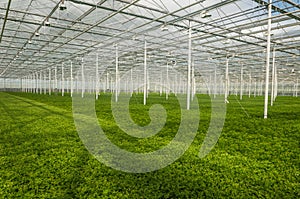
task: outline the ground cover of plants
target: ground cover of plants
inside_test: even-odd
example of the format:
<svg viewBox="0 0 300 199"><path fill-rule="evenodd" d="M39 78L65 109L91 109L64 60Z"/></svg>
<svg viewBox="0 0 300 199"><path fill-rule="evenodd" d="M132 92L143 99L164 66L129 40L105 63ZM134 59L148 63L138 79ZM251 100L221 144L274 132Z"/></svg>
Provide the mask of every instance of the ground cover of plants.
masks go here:
<svg viewBox="0 0 300 199"><path fill-rule="evenodd" d="M235 96L230 96L224 128L218 142L213 150L205 158L199 159L198 154L209 125L211 108L210 98L205 95L198 95L200 110L200 125L195 139L188 151L174 163L167 167L157 171L144 174L132 174L114 170L97 161L86 149L77 134L72 115L72 101L68 93L63 98L60 94L44 95L25 93L5 93L1 92L0 100L0 198L229 198L300 198L299 176L300 154L299 142L300 138L300 98L288 97L278 97L273 107L269 108L269 116L267 120L262 119L263 113L263 97L246 97L241 101ZM97 115L101 124L107 135L114 143L127 150L137 152L146 152L155 150L167 144L172 138L176 134L180 119L180 111L178 102L173 94L167 102L162 95L150 94L147 106L142 105L143 95L135 94L130 101L131 115L134 121L141 125L147 125L150 121L148 114L149 107L153 104L160 103L167 109L167 122L161 132L150 138L142 139L132 138L121 131L113 120L110 108L110 94L101 94L96 106Z"/></svg>

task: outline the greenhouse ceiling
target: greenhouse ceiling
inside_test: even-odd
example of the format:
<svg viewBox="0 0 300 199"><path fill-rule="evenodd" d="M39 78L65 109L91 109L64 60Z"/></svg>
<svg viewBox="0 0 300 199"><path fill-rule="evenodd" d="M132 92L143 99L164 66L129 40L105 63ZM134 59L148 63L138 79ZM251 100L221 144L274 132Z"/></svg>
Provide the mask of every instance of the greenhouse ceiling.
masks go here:
<svg viewBox="0 0 300 199"><path fill-rule="evenodd" d="M65 63L73 62L75 67L79 66L79 62L84 60L86 67L95 67L92 63L93 54L98 54L99 62L103 70L114 70L116 52L118 48L120 71L126 71L135 66L143 64L145 40L147 44L147 52L149 65L153 68L157 67L157 71L171 61L176 64L175 69L179 71L185 71L188 63L188 45L189 29L192 29L192 57L195 68L195 74L200 74L218 68L222 73L225 69L226 58L229 58L229 71L232 80L237 78L242 66L245 72L260 80L265 78L267 40L268 10L268 0L99 0L0 0L0 25L1 29L0 42L0 78L22 78L27 75L60 66ZM300 73L300 0L272 0L271 62L274 54L280 80L293 81ZM66 66L66 73L70 72Z"/></svg>

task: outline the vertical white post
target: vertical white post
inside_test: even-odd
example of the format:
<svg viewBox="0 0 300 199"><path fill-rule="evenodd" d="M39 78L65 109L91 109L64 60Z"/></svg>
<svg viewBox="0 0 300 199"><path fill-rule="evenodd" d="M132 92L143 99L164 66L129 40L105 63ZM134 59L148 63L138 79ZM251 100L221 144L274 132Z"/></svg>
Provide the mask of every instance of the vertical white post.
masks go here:
<svg viewBox="0 0 300 199"><path fill-rule="evenodd" d="M147 98L148 98L150 87L150 82L148 69L146 70L147 78Z"/></svg>
<svg viewBox="0 0 300 199"><path fill-rule="evenodd" d="M212 87L212 76L210 73L209 79L209 83L207 87L208 91L208 95L211 96L212 92L211 93Z"/></svg>
<svg viewBox="0 0 300 199"><path fill-rule="evenodd" d="M54 71L54 75L55 87L55 92L57 92L58 88L57 75L57 66L56 66Z"/></svg>
<svg viewBox="0 0 300 199"><path fill-rule="evenodd" d="M178 90L178 75L176 72L175 76L175 80L174 85L175 86L174 90L175 96L177 96Z"/></svg>
<svg viewBox="0 0 300 199"><path fill-rule="evenodd" d="M64 65L62 62L62 64L61 71L62 69L61 74L61 86L62 96L64 96L64 89L65 91L64 86L64 82L65 84L64 79Z"/></svg>
<svg viewBox="0 0 300 199"><path fill-rule="evenodd" d="M256 97L257 87L257 83L255 78L254 87L254 97Z"/></svg>
<svg viewBox="0 0 300 199"><path fill-rule="evenodd" d="M264 110L264 119L267 119L268 111L268 101L269 83L269 75L270 57L270 53L271 35L271 26L272 8L272 0L269 0L268 11L268 24L267 39L267 43L266 60L266 70L265 93Z"/></svg>
<svg viewBox="0 0 300 199"><path fill-rule="evenodd" d="M118 56L118 46L116 43L115 51L116 49L116 52L115 63L116 61L115 66L115 102L118 102L118 95L119 89L118 70L118 64L119 66L118 59L119 59Z"/></svg>
<svg viewBox="0 0 300 199"><path fill-rule="evenodd" d="M81 96L83 99L85 92L85 81L84 66L84 60L82 56L81 65Z"/></svg>
<svg viewBox="0 0 300 199"><path fill-rule="evenodd" d="M76 92L77 94L79 89L78 86L78 75L75 76L76 84L75 82L76 86Z"/></svg>
<svg viewBox="0 0 300 199"><path fill-rule="evenodd" d="M146 102L147 98L146 100L147 94L147 43L145 40L144 47L144 98L143 100L145 106L146 104Z"/></svg>
<svg viewBox="0 0 300 199"><path fill-rule="evenodd" d="M271 95L271 106L273 106L274 99L274 95L275 79L275 45L273 49L272 65L272 80Z"/></svg>
<svg viewBox="0 0 300 199"><path fill-rule="evenodd" d="M225 103L229 103L228 100L228 96L229 90L228 92L229 82L229 76L228 71L229 73L228 69L229 70L228 68L229 64L229 59L230 58L226 57L226 67L225 82Z"/></svg>
<svg viewBox="0 0 300 199"><path fill-rule="evenodd" d="M39 80L39 93L42 94L42 72L40 72L40 73L39 77L40 75Z"/></svg>
<svg viewBox="0 0 300 199"><path fill-rule="evenodd" d="M47 92L47 88L46 79L46 70L44 73L44 94L48 93Z"/></svg>
<svg viewBox="0 0 300 199"><path fill-rule="evenodd" d="M66 78L66 91L68 94L69 90L69 78Z"/></svg>
<svg viewBox="0 0 300 199"><path fill-rule="evenodd" d="M251 75L251 71L249 74L249 89L248 93L249 91L248 95L249 99L251 96L252 82Z"/></svg>
<svg viewBox="0 0 300 199"><path fill-rule="evenodd" d="M194 59L192 59L192 71L190 72L192 72L191 76L192 74L191 81L192 79L191 85L192 83L192 99L191 100L193 101L195 94L195 79L194 75L195 77L194 72L195 64L194 63Z"/></svg>
<svg viewBox="0 0 300 199"><path fill-rule="evenodd" d="M98 99L99 91L99 77L98 66L99 68L98 63L98 52L96 55L96 72L95 70L96 74L96 86L95 84L96 88L96 99Z"/></svg>
<svg viewBox="0 0 300 199"><path fill-rule="evenodd" d="M261 86L260 84L261 89L260 87L260 91L261 95L260 93L261 97L263 94L263 81L261 81Z"/></svg>
<svg viewBox="0 0 300 199"><path fill-rule="evenodd" d="M277 68L275 64L275 76L274 74L275 78L275 82L274 95L274 100L275 102L278 92L278 85L277 72Z"/></svg>
<svg viewBox="0 0 300 199"><path fill-rule="evenodd" d="M25 91L27 94L28 90L28 78L26 75L25 80ZM4 88L6 91L6 85L5 78L3 80Z"/></svg>
<svg viewBox="0 0 300 199"><path fill-rule="evenodd" d="M240 84L240 100L242 100L243 96L243 64L241 65L241 69Z"/></svg>
<svg viewBox="0 0 300 199"><path fill-rule="evenodd" d="M113 77L111 77L110 80L110 93L111 93L115 92L112 90L114 90L113 87L114 89L113 84Z"/></svg>
<svg viewBox="0 0 300 199"><path fill-rule="evenodd" d="M167 61L166 75L166 100L168 100L169 88L169 76L168 71L169 65L168 67L168 63Z"/></svg>
<svg viewBox="0 0 300 199"><path fill-rule="evenodd" d="M131 67L130 74L130 94L132 97L133 93L133 86L134 88L133 83L133 70Z"/></svg>
<svg viewBox="0 0 300 199"><path fill-rule="evenodd" d="M48 85L49 87L48 88L48 92L50 96L51 94L51 70L49 67L49 80Z"/></svg>
<svg viewBox="0 0 300 199"><path fill-rule="evenodd" d="M296 84L296 90L295 97L298 97L298 79L297 77Z"/></svg>
<svg viewBox="0 0 300 199"><path fill-rule="evenodd" d="M190 98L191 93L190 89L191 85L191 72L192 56L192 34L191 21L189 21L189 29L188 33L189 31L188 42L188 62L187 79L187 110L191 109L190 108Z"/></svg>
<svg viewBox="0 0 300 199"><path fill-rule="evenodd" d="M107 69L106 76L106 82L105 93L106 91L107 90L109 89L109 74Z"/></svg>
<svg viewBox="0 0 300 199"><path fill-rule="evenodd" d="M161 71L160 84L160 96L162 96L163 88L163 75L161 74L163 74Z"/></svg>
<svg viewBox="0 0 300 199"><path fill-rule="evenodd" d="M30 77L30 92L33 93L33 76L32 75L28 76ZM8 88L11 89L10 79L6 79L8 80Z"/></svg>
<svg viewBox="0 0 300 199"><path fill-rule="evenodd" d="M37 93L37 73L33 73L34 85L34 93Z"/></svg>
<svg viewBox="0 0 300 199"><path fill-rule="evenodd" d="M215 100L216 97L217 89L217 84L216 86L217 82L217 74L216 67L215 65L214 78L214 95L213 95Z"/></svg>
<svg viewBox="0 0 300 199"><path fill-rule="evenodd" d="M73 65L71 60L70 65L70 96L73 97Z"/></svg>

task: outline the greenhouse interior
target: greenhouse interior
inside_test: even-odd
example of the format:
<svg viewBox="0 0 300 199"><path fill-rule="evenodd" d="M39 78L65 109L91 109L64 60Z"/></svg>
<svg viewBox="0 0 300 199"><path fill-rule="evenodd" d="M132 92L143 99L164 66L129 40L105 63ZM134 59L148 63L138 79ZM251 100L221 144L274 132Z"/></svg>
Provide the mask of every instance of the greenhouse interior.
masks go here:
<svg viewBox="0 0 300 199"><path fill-rule="evenodd" d="M92 0L0 0L0 120L0 198L300 198L300 193L300 0Z"/></svg>

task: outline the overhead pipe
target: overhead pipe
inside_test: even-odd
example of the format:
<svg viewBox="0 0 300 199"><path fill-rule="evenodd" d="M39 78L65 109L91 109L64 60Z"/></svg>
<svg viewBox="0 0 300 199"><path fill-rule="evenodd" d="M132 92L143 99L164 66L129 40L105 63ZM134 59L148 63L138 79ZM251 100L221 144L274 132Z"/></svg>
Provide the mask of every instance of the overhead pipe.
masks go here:
<svg viewBox="0 0 300 199"><path fill-rule="evenodd" d="M266 60L266 73L265 88L265 92L264 109L264 119L267 119L268 111L268 103L269 85L269 73L270 61L270 57L271 39L271 29L272 23L271 19L272 13L272 0L269 0L268 11L268 22L267 39L267 43Z"/></svg>

